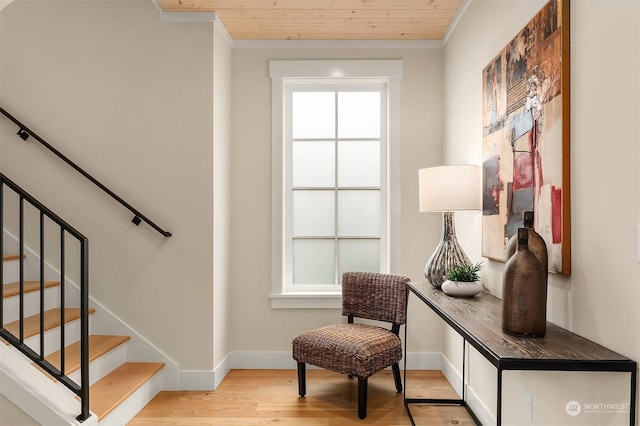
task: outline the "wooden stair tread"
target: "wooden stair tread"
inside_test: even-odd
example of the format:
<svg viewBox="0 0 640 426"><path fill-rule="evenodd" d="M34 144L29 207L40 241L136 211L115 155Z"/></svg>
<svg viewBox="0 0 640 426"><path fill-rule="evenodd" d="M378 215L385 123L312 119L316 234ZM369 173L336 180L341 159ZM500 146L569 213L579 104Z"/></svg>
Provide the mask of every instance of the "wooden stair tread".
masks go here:
<svg viewBox="0 0 640 426"><path fill-rule="evenodd" d="M31 337L40 333L40 314L36 314L24 319L24 339ZM44 312L44 331L47 331L60 325L60 318L61 308L55 308ZM80 318L80 308L65 308L65 321L70 322L79 318ZM19 319L10 323L4 325L5 329L18 338L20 329ZM91 315L96 310L90 307L89 312Z"/></svg>
<svg viewBox="0 0 640 426"><path fill-rule="evenodd" d="M108 335L89 335L89 363L110 351L131 339L129 336ZM69 375L80 368L80 342L75 342L65 348L65 374ZM60 365L61 351L59 350L45 357L46 360L58 369L60 369ZM35 363L33 365L38 368Z"/></svg>
<svg viewBox="0 0 640 426"><path fill-rule="evenodd" d="M3 297L5 298L15 296L19 294L19 282L14 282L3 285ZM27 293L40 290L40 281L24 281L24 292ZM44 287L48 288L60 285L59 281L44 281Z"/></svg>
<svg viewBox="0 0 640 426"><path fill-rule="evenodd" d="M20 255L18 254L3 254L3 261L9 261L16 260L20 259ZM22 256L25 257L27 256Z"/></svg>
<svg viewBox="0 0 640 426"><path fill-rule="evenodd" d="M102 419L127 398L164 367L164 363L150 363L128 362L122 365L94 384L90 389L90 409L98 416L98 420Z"/></svg>

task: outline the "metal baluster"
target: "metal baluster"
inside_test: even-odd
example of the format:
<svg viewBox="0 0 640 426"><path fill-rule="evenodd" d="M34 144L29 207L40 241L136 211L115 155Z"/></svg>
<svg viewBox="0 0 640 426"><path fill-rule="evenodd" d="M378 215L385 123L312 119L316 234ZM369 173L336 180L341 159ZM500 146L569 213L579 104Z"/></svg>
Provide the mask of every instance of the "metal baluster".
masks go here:
<svg viewBox="0 0 640 426"><path fill-rule="evenodd" d="M3 215L4 205L3 200L4 182L0 179L0 243L0 255L2 255L2 259L0 259L0 275L2 282L3 290L3 296L4 296L4 245L3 241L4 233L4 213ZM4 297L0 301L0 329L4 329Z"/></svg>
<svg viewBox="0 0 640 426"><path fill-rule="evenodd" d="M89 254L88 239L80 240L81 258L81 373L82 411L78 420L83 420L89 417L90 413L89 408L89 326L88 313L89 305L88 282L89 278L88 271L88 256Z"/></svg>
<svg viewBox="0 0 640 426"><path fill-rule="evenodd" d="M60 299L61 325L62 323L61 332L61 342L62 348L60 360L60 370L63 375L66 369L65 366L65 353L64 349L65 333L64 321L65 303L65 232L62 226L60 228L61 232L60 239L60 263L61 261L60 270Z"/></svg>
<svg viewBox="0 0 640 426"><path fill-rule="evenodd" d="M44 304L45 300L44 287L44 214L40 209L40 359L44 360L45 349L44 346L45 345L44 338L44 311L45 309Z"/></svg>
<svg viewBox="0 0 640 426"><path fill-rule="evenodd" d="M20 257L19 264L19 341L21 345L24 344L24 199L22 195L20 195L19 200L19 257Z"/></svg>

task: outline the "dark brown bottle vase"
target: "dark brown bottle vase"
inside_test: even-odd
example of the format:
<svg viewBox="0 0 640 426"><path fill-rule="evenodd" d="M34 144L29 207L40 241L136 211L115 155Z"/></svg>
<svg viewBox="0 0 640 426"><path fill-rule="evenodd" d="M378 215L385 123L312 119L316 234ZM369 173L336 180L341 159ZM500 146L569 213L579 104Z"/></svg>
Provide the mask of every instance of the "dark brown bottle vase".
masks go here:
<svg viewBox="0 0 640 426"><path fill-rule="evenodd" d="M525 211L523 214L523 227L528 229L528 244L529 250L535 254L542 264L545 270L545 277L548 270L548 253L546 244L544 240L534 229L534 211ZM514 255L517 250L518 244L518 236L516 232L507 243L506 250L506 259L507 261Z"/></svg>
<svg viewBox="0 0 640 426"><path fill-rule="evenodd" d="M543 337L546 331L546 310L547 290L546 271L539 259L528 247L529 228L519 228L518 233L518 248L514 255L508 260L505 268L503 286L503 309L502 328L505 333L523 337Z"/></svg>

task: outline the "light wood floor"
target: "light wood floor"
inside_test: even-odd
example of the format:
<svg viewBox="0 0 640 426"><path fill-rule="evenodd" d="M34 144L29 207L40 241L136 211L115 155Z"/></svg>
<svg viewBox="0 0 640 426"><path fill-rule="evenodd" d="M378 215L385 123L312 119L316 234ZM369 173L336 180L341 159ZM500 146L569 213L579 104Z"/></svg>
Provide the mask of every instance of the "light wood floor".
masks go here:
<svg viewBox="0 0 640 426"><path fill-rule="evenodd" d="M232 370L215 391L167 391L159 393L128 425L204 425L227 426L262 425L299 426L303 425L326 426L371 425L400 426L411 425L403 404L403 394L396 393L391 371L382 371L369 378L367 419L361 420L357 418L357 379L350 379L346 376L323 370L307 370L307 398L299 398L297 391L297 370ZM408 397L421 398L458 398L447 381L439 371L408 371ZM455 406L425 406L411 405L411 412L417 425L476 425L463 407Z"/></svg>

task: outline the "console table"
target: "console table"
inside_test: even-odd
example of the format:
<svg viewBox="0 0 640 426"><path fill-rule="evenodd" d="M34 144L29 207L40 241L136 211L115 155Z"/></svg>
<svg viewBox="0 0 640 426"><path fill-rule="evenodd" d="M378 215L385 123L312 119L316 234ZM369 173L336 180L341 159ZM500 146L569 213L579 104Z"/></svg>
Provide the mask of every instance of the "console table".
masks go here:
<svg viewBox="0 0 640 426"><path fill-rule="evenodd" d="M548 322L545 336L541 338L519 338L504 333L501 328L502 318L502 300L484 292L471 298L453 298L434 288L428 283L410 282L408 286L408 298L412 293L439 315L446 322L497 369L497 406L496 417L498 426L502 425L502 371L508 370L584 371L611 372L630 372L630 425L635 425L636 397L636 362L558 326ZM404 404L412 425L416 425L410 411L410 404L455 404L464 406L477 422L476 417L466 404L465 397L465 357L463 353L462 390L462 399L434 399L406 398L406 355L404 360L405 376ZM407 330L405 326L405 355L407 347Z"/></svg>

